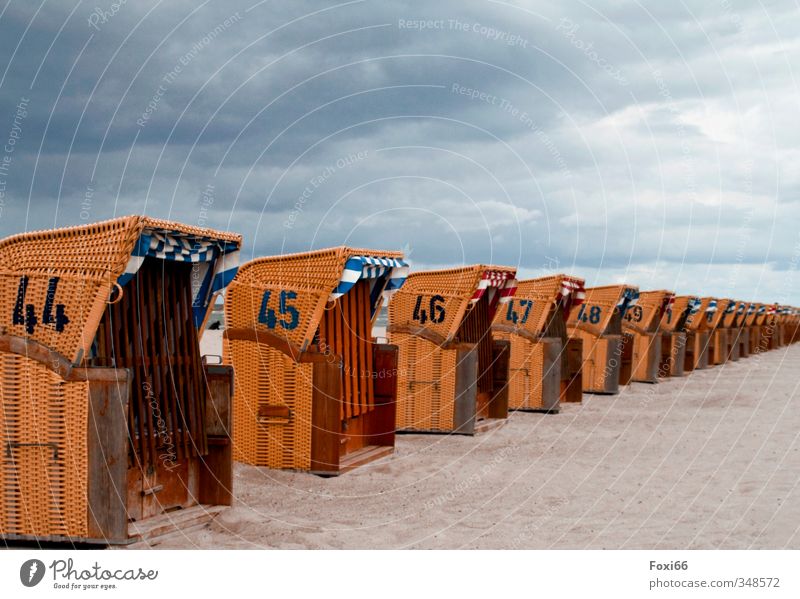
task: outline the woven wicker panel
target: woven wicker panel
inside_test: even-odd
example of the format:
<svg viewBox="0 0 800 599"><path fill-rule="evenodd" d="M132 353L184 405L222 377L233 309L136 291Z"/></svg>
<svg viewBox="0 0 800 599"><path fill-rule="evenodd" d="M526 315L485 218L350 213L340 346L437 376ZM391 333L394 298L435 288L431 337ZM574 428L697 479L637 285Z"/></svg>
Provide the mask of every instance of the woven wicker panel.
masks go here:
<svg viewBox="0 0 800 599"><path fill-rule="evenodd" d="M567 322L568 327L577 328L598 335L603 334L608 326L625 289L631 287L627 285L614 285L586 289L586 298L584 303L572 309ZM594 314L599 315L595 320Z"/></svg>
<svg viewBox="0 0 800 599"><path fill-rule="evenodd" d="M514 334L503 332L494 332L495 339L508 340L511 344L509 382L509 409L544 409L542 382L544 375L544 343L534 343Z"/></svg>
<svg viewBox="0 0 800 599"><path fill-rule="evenodd" d="M72 361L78 361L81 352L87 352L93 340L95 332L106 306L106 300L112 286L108 283L98 280L86 279L74 276L59 276L55 294L50 292L53 278L49 275L28 274L24 275L5 271L0 273L0 306L3 311L2 324L9 334L31 338L55 350ZM67 318L69 323L57 325L54 321L59 314ZM24 320L15 322L14 311ZM25 286L24 298L20 295L21 284ZM50 316L51 322L47 324L46 311ZM51 303L50 311L45 307ZM48 303L48 297L52 297L52 301Z"/></svg>
<svg viewBox="0 0 800 599"><path fill-rule="evenodd" d="M705 328L713 329L720 325L724 315L724 311L727 304L728 300L724 299L717 299L717 309L711 314L706 313L704 318L705 324ZM703 298L704 304L706 300L710 301L716 298ZM701 313L705 307L706 306L701 306Z"/></svg>
<svg viewBox="0 0 800 599"><path fill-rule="evenodd" d="M130 216L83 226L18 234L0 241L0 274L2 286L0 297L0 325L13 335L30 337L56 350L72 361L78 361L81 351L86 352L91 344L112 286L124 271L137 241L145 228L162 229L232 241L242 241L239 235L218 232L140 216ZM32 328L28 317L25 324L14 324L14 311L22 276L28 276L28 285L23 304L23 313L27 316L27 305L32 307L30 313L38 322ZM55 278L57 287L52 296L52 316L60 308L69 320L59 331L55 322L45 323L45 300L48 295L48 287Z"/></svg>
<svg viewBox="0 0 800 599"><path fill-rule="evenodd" d="M703 330L707 328L706 311L712 298L705 297L707 298L701 298L701 303L699 309L695 314L689 314L687 317L685 326L686 330Z"/></svg>
<svg viewBox="0 0 800 599"><path fill-rule="evenodd" d="M397 402L396 421L397 429L404 430L446 431L453 430L453 418L455 402L457 350L443 350L436 345L424 339L408 334L393 334L392 343L398 346Z"/></svg>
<svg viewBox="0 0 800 599"><path fill-rule="evenodd" d="M741 302L734 300L720 300L721 304L723 304L722 310L723 314L720 321L720 326L729 328L735 325L737 318L736 310ZM733 312L725 314L725 310L730 302L733 302L734 306Z"/></svg>
<svg viewBox="0 0 800 599"><path fill-rule="evenodd" d="M0 505L0 534L39 536L53 535L83 537L87 536L87 482L88 452L87 448L88 382L66 382L40 363L16 354L0 352L0 434L3 450L0 454L0 489L3 495Z"/></svg>
<svg viewBox="0 0 800 599"><path fill-rule="evenodd" d="M535 334L542 334L545 330L562 288L563 280L569 280L584 281L562 274L558 274L547 277L520 281L514 296L507 305L498 309L495 315L493 324L513 326L517 326ZM520 316L525 313L527 305L519 303L527 301L531 302L527 317L524 322L518 316L517 323L513 321L512 308Z"/></svg>
<svg viewBox="0 0 800 599"><path fill-rule="evenodd" d="M670 291L660 290L640 293L639 299L636 305L628 311L623 320L623 329L638 333L651 332L655 332L658 328L665 300L674 294Z"/></svg>
<svg viewBox="0 0 800 599"><path fill-rule="evenodd" d="M387 251L339 247L319 251L260 258L247 263L240 268L235 278L226 291L226 307L225 316L227 328L258 329L276 333L301 348L310 344L316 332L329 297L341 278L348 257L363 255L402 259L402 253ZM298 311L298 322L290 328L276 328L272 330L258 320L266 291L271 291L268 305L277 312L279 305L279 293L284 292L294 292L297 296L291 300L291 306Z"/></svg>
<svg viewBox="0 0 800 599"><path fill-rule="evenodd" d="M403 286L393 297L389 307L389 319L390 327L402 326L415 328L422 327L429 331L439 335L446 340L451 340L456 334L461 324L470 301L485 271L490 270L514 273L514 268L480 265L475 265L470 267L442 270L411 273ZM435 295L442 299L435 304L443 309L434 320L427 315L424 322L414 317L418 304L422 310L429 311Z"/></svg>
<svg viewBox="0 0 800 599"><path fill-rule="evenodd" d="M609 339L602 336L597 336L585 331L573 329L572 336L582 339L583 345L583 390L588 391L604 391L606 387L606 377L620 376L618 366L621 362L621 356L609 355ZM609 369L609 362L612 358L616 360Z"/></svg>
<svg viewBox="0 0 800 599"><path fill-rule="evenodd" d="M282 469L309 470L311 457L311 424L313 365L309 363L298 364L280 351L249 341L226 339L223 344L223 362L236 365L233 415L234 460L254 465ZM259 409L263 406L287 406L293 414L289 420L259 418Z"/></svg>
<svg viewBox="0 0 800 599"><path fill-rule="evenodd" d="M667 309L661 319L659 327L661 331L670 332L676 331L685 325L685 321L681 316L686 312L690 300L697 299L693 296L676 296L670 308Z"/></svg>

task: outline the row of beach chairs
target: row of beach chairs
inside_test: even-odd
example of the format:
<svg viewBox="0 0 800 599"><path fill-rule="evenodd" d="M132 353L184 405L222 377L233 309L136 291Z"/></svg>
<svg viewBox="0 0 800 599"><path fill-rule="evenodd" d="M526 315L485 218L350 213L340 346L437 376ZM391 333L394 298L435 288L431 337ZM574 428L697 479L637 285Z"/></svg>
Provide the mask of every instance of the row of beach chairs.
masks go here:
<svg viewBox="0 0 800 599"><path fill-rule="evenodd" d="M240 236L135 215L86 226L15 235L0 242L3 317L0 322L0 534L6 540L127 544L205 523L233 500L233 462L334 476L393 453L396 433L479 434L502 424L514 410L557 413L563 403L583 401L586 393L614 394L633 381L653 383L781 347L800 340L800 312L791 306L647 291L626 284L585 289L582 278L562 274L520 281L513 267L482 265L411 273L402 253L345 247L255 259L239 267ZM200 342L217 296L225 290L221 356L201 355ZM375 320L388 305L388 325L376 335Z"/></svg>

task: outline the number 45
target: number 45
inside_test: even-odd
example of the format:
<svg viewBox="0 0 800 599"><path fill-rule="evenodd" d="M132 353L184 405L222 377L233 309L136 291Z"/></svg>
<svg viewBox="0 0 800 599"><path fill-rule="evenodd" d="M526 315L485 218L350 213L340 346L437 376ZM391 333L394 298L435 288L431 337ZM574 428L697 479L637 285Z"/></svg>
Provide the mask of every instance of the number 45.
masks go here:
<svg viewBox="0 0 800 599"><path fill-rule="evenodd" d="M281 291L280 294L278 312L282 315L291 317L288 321L285 318L278 321L276 311L268 306L272 291L268 290L264 292L258 317L258 321L263 324L266 324L269 329L275 329L277 325L286 330L291 330L297 327L299 323L299 313L296 307L289 305L288 301L296 299L297 293L293 291Z"/></svg>

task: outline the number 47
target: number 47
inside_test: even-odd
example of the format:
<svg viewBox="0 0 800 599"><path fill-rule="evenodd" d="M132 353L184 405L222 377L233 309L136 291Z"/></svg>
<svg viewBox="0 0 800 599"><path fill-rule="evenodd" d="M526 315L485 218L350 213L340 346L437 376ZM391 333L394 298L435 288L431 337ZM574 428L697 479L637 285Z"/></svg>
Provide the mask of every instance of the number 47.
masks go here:
<svg viewBox="0 0 800 599"><path fill-rule="evenodd" d="M533 300L521 299L517 302L519 302L520 309L524 308L524 311L521 320L517 311L515 310L514 305L515 300L509 300L508 305L506 319L515 324L525 324L527 321L531 308L533 305Z"/></svg>

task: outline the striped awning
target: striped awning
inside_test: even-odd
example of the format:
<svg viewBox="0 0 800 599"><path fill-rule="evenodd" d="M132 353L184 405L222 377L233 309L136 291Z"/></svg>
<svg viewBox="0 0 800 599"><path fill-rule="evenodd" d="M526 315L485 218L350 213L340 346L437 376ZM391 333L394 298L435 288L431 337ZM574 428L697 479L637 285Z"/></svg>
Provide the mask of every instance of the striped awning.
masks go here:
<svg viewBox="0 0 800 599"><path fill-rule="evenodd" d="M735 309L736 303L734 300L729 300L729 301L725 310L724 314L728 314L733 313Z"/></svg>
<svg viewBox="0 0 800 599"><path fill-rule="evenodd" d="M638 302L639 296L639 291L633 288L626 287L623 291L621 298L617 304L621 317L624 317L628 310Z"/></svg>
<svg viewBox="0 0 800 599"><path fill-rule="evenodd" d="M517 287L517 281L513 272L504 271L486 270L483 274L478 286L470 300L470 304L476 304L487 292L491 294L496 290L499 291L498 303L507 303L513 296ZM494 299L490 294L490 300Z"/></svg>
<svg viewBox="0 0 800 599"><path fill-rule="evenodd" d="M718 307L716 299L711 299L713 300L710 300L706 310L707 313L712 313L716 311Z"/></svg>
<svg viewBox="0 0 800 599"><path fill-rule="evenodd" d="M747 308L747 313L748 315L754 313L756 309L756 304L754 303L750 303L748 309Z"/></svg>
<svg viewBox="0 0 800 599"><path fill-rule="evenodd" d="M702 300L699 298L691 298L688 303L689 311L690 314L697 314L702 306Z"/></svg>
<svg viewBox="0 0 800 599"><path fill-rule="evenodd" d="M671 309L675 302L675 294L667 294L663 299L658 314L659 318L663 316L667 311Z"/></svg>
<svg viewBox="0 0 800 599"><path fill-rule="evenodd" d="M192 302L195 326L200 327L205 317L209 302L214 295L226 287L235 276L239 265L239 247L237 243L185 233L181 231L145 228L139 238L123 273L117 280L118 284L123 287L134 277L147 257L196 264L196 270L192 274Z"/></svg>
<svg viewBox="0 0 800 599"><path fill-rule="evenodd" d="M767 311L767 307L763 305L758 309L758 314L763 314Z"/></svg>
<svg viewBox="0 0 800 599"><path fill-rule="evenodd" d="M347 259L342 276L335 289L330 295L329 300L334 301L345 294L361 279L366 279L370 281L371 312L373 316L378 303L378 299L382 298L386 304L392 295L403 285L408 275L409 265L401 259L370 256L354 256Z"/></svg>
<svg viewBox="0 0 800 599"><path fill-rule="evenodd" d="M564 278L561 283L561 288L555 302L563 309L566 318L571 310L585 301L586 295L584 284L580 280Z"/></svg>

